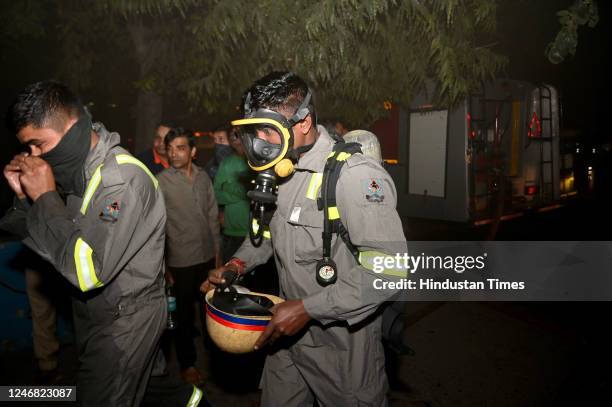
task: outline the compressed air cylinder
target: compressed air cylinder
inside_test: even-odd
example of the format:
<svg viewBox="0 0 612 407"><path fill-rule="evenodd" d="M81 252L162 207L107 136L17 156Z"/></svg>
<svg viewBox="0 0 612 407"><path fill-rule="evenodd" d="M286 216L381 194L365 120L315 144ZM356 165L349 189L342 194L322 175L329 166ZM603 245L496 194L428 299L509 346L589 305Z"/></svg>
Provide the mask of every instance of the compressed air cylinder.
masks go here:
<svg viewBox="0 0 612 407"><path fill-rule="evenodd" d="M365 130L352 130L344 135L343 139L347 142L355 142L361 144L361 148L364 155L368 156L376 160L382 164L382 156L381 151L380 144L375 134L369 131Z"/></svg>

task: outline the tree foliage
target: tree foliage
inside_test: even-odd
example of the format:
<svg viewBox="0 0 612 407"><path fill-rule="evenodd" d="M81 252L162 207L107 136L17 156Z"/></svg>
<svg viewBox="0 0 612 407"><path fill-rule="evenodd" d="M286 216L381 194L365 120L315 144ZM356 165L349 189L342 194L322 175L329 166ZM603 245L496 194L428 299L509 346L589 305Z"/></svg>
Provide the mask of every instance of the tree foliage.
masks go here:
<svg viewBox="0 0 612 407"><path fill-rule="evenodd" d="M192 108L227 114L238 106L243 90L257 78L273 70L292 70L305 77L313 87L323 114L339 116L356 125L367 125L384 113L383 102L388 101L405 104L431 80L437 84L435 97L439 103L454 103L482 81L492 78L506 60L487 45L496 25L496 6L493 0L306 0L286 1L260 0L248 2L236 0L107 0L97 2L96 13L107 21L113 19L115 27L125 28L143 21L150 21L149 60L172 62L171 66L148 63L145 77L140 79L139 86L154 86L162 93L165 87L180 92L187 97Z"/></svg>
<svg viewBox="0 0 612 407"><path fill-rule="evenodd" d="M125 63L137 65L138 78L113 78L144 92L182 94L193 110L235 116L244 90L257 78L273 70L292 70L305 77L314 89L321 116L338 116L355 125L366 125L384 114L383 103L390 102L407 105L429 80L438 85L434 95L439 103L454 103L482 81L492 78L506 62L490 45L496 26L496 5L494 0L257 0L246 2L241 0L65 0L57 3L44 3L46 8L54 8L62 51L60 77L81 91L100 81L95 68ZM42 7L36 8L36 1L13 2L14 15L29 15L35 18L23 18L31 27L24 30L33 33Z"/></svg>
<svg viewBox="0 0 612 407"><path fill-rule="evenodd" d="M545 53L549 61L554 64L562 63L568 55L574 56L578 42L578 28L582 25L587 25L592 28L596 26L599 20L597 5L594 0L578 0L567 9L558 12L559 21L562 27L555 38L547 47Z"/></svg>
<svg viewBox="0 0 612 407"><path fill-rule="evenodd" d="M437 103L452 104L501 70L507 61L495 49L496 4L494 0L259 0L246 2L239 0L67 0L57 3L24 0L4 4L0 27L3 47L13 45L17 37L42 35L40 20L54 7L63 50L60 76L81 90L99 81L94 68L107 63L104 58L117 56L109 64L128 63L136 66L137 77L114 78L142 92L182 95L194 112L205 111L226 116L236 115L243 91L255 79L273 70L293 70L306 78L314 88L321 116L338 116L355 125L366 125L384 114L383 104L388 101L405 105L430 82L436 84L434 97ZM598 22L595 0L577 0L573 6L558 13L562 28L545 53L553 63L574 52L577 41L577 28L584 23L593 26Z"/></svg>

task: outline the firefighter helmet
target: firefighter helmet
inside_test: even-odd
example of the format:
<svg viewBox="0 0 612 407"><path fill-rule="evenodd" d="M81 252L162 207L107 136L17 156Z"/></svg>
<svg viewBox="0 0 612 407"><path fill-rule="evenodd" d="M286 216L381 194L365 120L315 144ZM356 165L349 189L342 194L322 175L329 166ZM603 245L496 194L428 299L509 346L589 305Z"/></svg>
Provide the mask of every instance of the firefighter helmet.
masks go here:
<svg viewBox="0 0 612 407"><path fill-rule="evenodd" d="M281 298L271 295L251 292L241 287L232 286L224 290L210 290L206 295L206 324L209 335L215 344L223 351L239 354L253 351L255 343L273 316L269 309L276 304L283 302Z"/></svg>

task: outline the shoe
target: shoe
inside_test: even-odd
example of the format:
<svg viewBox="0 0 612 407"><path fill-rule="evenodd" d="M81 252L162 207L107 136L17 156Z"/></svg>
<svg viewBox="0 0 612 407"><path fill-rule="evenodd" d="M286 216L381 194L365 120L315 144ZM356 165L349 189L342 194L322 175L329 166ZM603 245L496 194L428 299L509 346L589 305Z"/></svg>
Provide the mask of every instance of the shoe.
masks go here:
<svg viewBox="0 0 612 407"><path fill-rule="evenodd" d="M190 367L186 369L185 369L180 372L182 380L195 386L201 386L203 383L203 379L198 369L193 366Z"/></svg>

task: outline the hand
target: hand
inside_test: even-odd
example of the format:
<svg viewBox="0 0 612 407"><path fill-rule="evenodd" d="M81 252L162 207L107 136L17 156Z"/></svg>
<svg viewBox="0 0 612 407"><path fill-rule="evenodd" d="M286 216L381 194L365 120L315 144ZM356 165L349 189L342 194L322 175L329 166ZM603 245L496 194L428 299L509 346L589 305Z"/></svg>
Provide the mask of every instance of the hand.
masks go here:
<svg viewBox="0 0 612 407"><path fill-rule="evenodd" d="M258 339L254 347L255 350L259 349L267 343L273 344L280 336L291 336L301 331L311 318L304 308L302 300L290 300L282 303L278 304L271 308L273 316L263 332Z"/></svg>
<svg viewBox="0 0 612 407"><path fill-rule="evenodd" d="M226 283L226 281L223 277L223 272L230 271L239 272L237 265L231 263L227 265L219 267L209 271L207 280L202 283L200 290L202 293L206 293L217 286Z"/></svg>
<svg viewBox="0 0 612 407"><path fill-rule="evenodd" d="M19 180L24 191L34 202L42 195L47 192L56 190L55 179L50 165L41 158L32 156L27 156L20 161L19 166L21 172Z"/></svg>
<svg viewBox="0 0 612 407"><path fill-rule="evenodd" d="M11 188L15 193L18 199L22 200L26 198L26 196L23 190L21 183L19 179L21 174L21 169L19 165L29 154L24 152L15 156L10 163L5 166L4 171L4 175L8 183Z"/></svg>

